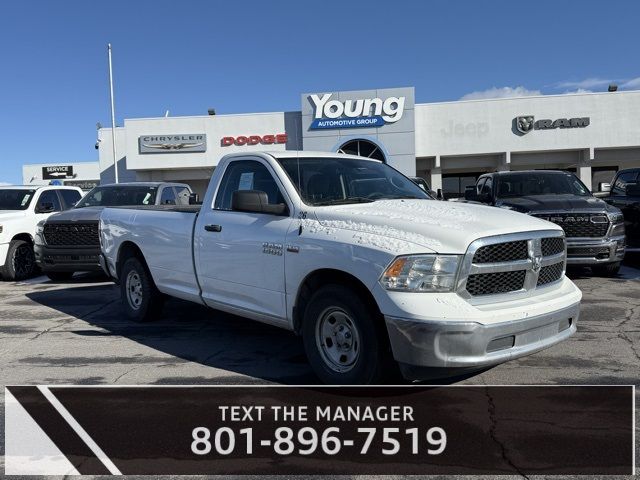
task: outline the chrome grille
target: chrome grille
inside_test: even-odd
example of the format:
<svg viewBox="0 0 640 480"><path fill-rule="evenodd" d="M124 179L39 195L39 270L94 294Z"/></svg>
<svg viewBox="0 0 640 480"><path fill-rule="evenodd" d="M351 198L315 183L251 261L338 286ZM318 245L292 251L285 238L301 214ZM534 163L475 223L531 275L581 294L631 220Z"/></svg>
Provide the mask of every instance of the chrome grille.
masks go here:
<svg viewBox="0 0 640 480"><path fill-rule="evenodd" d="M566 244L562 232L557 230L547 230L503 235L492 237L482 238L471 243L464 257L460 271L457 290L459 295L476 303L487 302L494 294L509 294L516 297L532 295L538 286L548 285L563 278L566 261Z"/></svg>
<svg viewBox="0 0 640 480"><path fill-rule="evenodd" d="M541 248L543 256L549 256L558 254L564 251L565 247L565 242L563 238L559 237L554 237L550 238L541 238Z"/></svg>
<svg viewBox="0 0 640 480"><path fill-rule="evenodd" d="M43 232L46 243L51 246L99 246L98 222L70 223L49 223L45 223Z"/></svg>
<svg viewBox="0 0 640 480"><path fill-rule="evenodd" d="M528 255L528 250L527 241L523 241L499 243L500 244L487 245L479 248L476 252L473 259L473 263L492 263L527 259Z"/></svg>
<svg viewBox="0 0 640 480"><path fill-rule="evenodd" d="M467 291L473 296L493 294L504 293L523 289L526 272L525 270L519 270L517 271L500 272L470 275L467 281Z"/></svg>
<svg viewBox="0 0 640 480"><path fill-rule="evenodd" d="M556 281L560 279L562 275L564 268L564 262L558 262L558 263L551 265L546 266L541 268L537 281L537 286L545 285Z"/></svg>
<svg viewBox="0 0 640 480"><path fill-rule="evenodd" d="M602 214L591 214L568 213L564 214L539 214L534 216L553 222L562 227L567 238L594 238L606 236L610 225L608 217Z"/></svg>

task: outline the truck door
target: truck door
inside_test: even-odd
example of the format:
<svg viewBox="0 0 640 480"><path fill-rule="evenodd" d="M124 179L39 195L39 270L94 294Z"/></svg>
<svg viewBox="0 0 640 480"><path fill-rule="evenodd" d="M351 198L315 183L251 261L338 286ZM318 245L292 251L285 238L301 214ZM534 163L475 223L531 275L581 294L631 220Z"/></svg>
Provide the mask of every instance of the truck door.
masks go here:
<svg viewBox="0 0 640 480"><path fill-rule="evenodd" d="M288 202L282 194L284 190L266 162L241 159L228 163L212 205L203 205L194 236L194 245L197 270L204 300L209 306L223 310L237 307L265 316L267 321L284 322L286 318L284 268L284 249L285 237L292 220L290 216L292 204L288 203L288 213L281 215L232 211L231 206L233 192L240 190L258 190L266 192L271 204Z"/></svg>

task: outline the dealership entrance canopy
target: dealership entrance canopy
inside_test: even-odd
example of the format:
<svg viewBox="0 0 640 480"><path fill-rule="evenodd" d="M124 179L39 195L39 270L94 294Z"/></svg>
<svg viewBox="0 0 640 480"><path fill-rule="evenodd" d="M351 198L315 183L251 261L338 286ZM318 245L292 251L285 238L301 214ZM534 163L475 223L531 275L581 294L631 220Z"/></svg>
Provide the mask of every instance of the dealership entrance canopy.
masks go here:
<svg viewBox="0 0 640 480"><path fill-rule="evenodd" d="M382 160L406 174L422 176L436 189L443 188L448 197L460 195L479 174L494 170L563 169L574 171L589 188L610 180L617 169L640 165L640 123L636 120L640 109L640 91L592 93L416 104L412 87L344 92L320 92L301 94L301 111L264 113L128 119L116 131L116 148L120 181L172 180L190 183L196 192L203 193L209 178L219 159L227 153L243 151L300 149L353 153ZM111 129L103 128L98 131L100 175L102 183L114 181Z"/></svg>

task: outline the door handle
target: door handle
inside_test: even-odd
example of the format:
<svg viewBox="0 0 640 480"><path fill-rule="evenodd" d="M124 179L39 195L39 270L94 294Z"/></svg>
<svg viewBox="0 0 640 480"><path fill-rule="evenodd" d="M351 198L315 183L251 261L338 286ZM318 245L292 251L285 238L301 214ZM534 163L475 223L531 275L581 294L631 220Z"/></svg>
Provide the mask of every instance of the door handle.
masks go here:
<svg viewBox="0 0 640 480"><path fill-rule="evenodd" d="M211 232L221 232L222 230L222 226L220 225L205 225L204 228L206 231Z"/></svg>

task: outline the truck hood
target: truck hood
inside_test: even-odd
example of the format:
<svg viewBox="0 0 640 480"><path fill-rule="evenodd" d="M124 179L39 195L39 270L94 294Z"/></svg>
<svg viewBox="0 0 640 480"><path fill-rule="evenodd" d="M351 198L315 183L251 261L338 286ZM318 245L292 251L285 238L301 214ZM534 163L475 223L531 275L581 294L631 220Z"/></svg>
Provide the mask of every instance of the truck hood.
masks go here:
<svg viewBox="0 0 640 480"><path fill-rule="evenodd" d="M480 205L424 200L381 200L370 203L320 207L316 208L314 214L319 223L326 229L338 229L354 231L353 239L358 243L376 245L401 255L402 241L412 243L437 253L464 253L471 242L479 238L497 235L538 230L562 230L556 225L546 221L504 209ZM386 246L384 238L389 242Z"/></svg>
<svg viewBox="0 0 640 480"><path fill-rule="evenodd" d="M510 207L517 211L525 213L533 213L547 211L572 213L578 211L585 212L603 212L608 211L608 204L604 201L598 198L590 196L581 196L566 194L550 194L546 195L537 195L498 199L497 206Z"/></svg>
<svg viewBox="0 0 640 480"><path fill-rule="evenodd" d="M51 223L77 221L98 221L101 213L104 207L85 207L81 208L74 208L61 212L49 216L46 222Z"/></svg>

